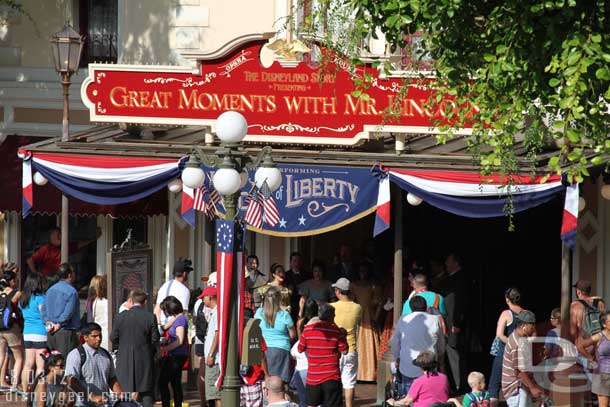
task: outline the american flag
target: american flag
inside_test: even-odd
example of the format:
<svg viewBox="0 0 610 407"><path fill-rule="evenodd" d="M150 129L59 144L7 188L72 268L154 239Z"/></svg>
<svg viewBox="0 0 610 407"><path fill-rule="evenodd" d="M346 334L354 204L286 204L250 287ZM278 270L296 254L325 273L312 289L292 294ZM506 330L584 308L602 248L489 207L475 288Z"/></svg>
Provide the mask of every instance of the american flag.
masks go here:
<svg viewBox="0 0 610 407"><path fill-rule="evenodd" d="M202 186L202 187L195 189L194 194L194 206L193 204L194 209L198 211L205 212L207 211L207 202L206 204L207 189L205 185Z"/></svg>
<svg viewBox="0 0 610 407"><path fill-rule="evenodd" d="M227 351L228 344L231 292L231 288L233 272L233 257L235 230L235 224L233 220L216 219L216 243L218 295L218 323L220 358L220 374L216 383L216 387L221 387L223 382L226 369Z"/></svg>
<svg viewBox="0 0 610 407"><path fill-rule="evenodd" d="M272 193L266 181L264 181L258 193L263 206L264 212L264 220L268 225L272 227L276 225L279 221L280 215L275 201L273 197L272 198Z"/></svg>
<svg viewBox="0 0 610 407"><path fill-rule="evenodd" d="M259 199L258 193L255 191L248 196L248 204L245 216L244 217L244 221L256 228L260 229L263 223L262 214L262 206Z"/></svg>
<svg viewBox="0 0 610 407"><path fill-rule="evenodd" d="M220 195L213 186L212 180L208 176L210 188L209 197L209 202L206 209L206 214L209 219L213 219L216 215L217 207L220 201Z"/></svg>

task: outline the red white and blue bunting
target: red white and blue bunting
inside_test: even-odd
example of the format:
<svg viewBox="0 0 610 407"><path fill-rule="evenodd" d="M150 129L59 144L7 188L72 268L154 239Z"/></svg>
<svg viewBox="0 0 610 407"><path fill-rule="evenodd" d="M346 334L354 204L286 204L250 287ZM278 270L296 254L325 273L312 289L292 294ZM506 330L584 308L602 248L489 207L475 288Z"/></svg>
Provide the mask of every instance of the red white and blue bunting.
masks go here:
<svg viewBox="0 0 610 407"><path fill-rule="evenodd" d="M285 185L273 194L278 207L278 223L255 231L280 236L303 236L326 232L354 221L376 210L374 235L381 233L390 227L390 181L431 205L457 215L476 218L504 216L510 188L515 212L520 212L547 202L567 188L559 175L552 176L542 182L542 177L523 174L513 175L510 184L505 176L449 171L422 171L384 168L377 166L371 171L363 168L281 165L280 169L285 176ZM64 194L88 202L101 205L114 205L134 201L150 195L179 178L187 157L177 159L43 153L20 150L19 155L23 161L23 217L27 216L34 204L32 171L37 171ZM182 215L191 226L195 226L194 211L203 207L223 212L222 203L211 199L211 194L202 195L201 205L196 204L196 192L184 186L182 194ZM568 188L562 236L567 243L573 243L577 224L578 206L578 185ZM243 188L239 204L240 214L246 211L245 199L252 185L251 179ZM212 192L211 178L213 169L201 166L206 173L206 190Z"/></svg>
<svg viewBox="0 0 610 407"><path fill-rule="evenodd" d="M159 159L112 156L51 154L47 153L32 153L20 150L20 157L24 157L23 166L23 218L28 215L34 204L34 199L32 187L32 170L37 171L62 192L68 196L99 205L113 205L131 202L150 195L163 188L171 181L179 177L183 160Z"/></svg>
<svg viewBox="0 0 610 407"><path fill-rule="evenodd" d="M429 204L445 211L461 216L475 218L484 218L505 216L505 206L509 200L509 188L513 201L514 211L519 212L532 208L547 202L566 189L560 176L554 175L543 181L543 177L523 174L513 175L510 184L508 176L496 174L485 176L478 173L471 173L451 171L423 171L382 168L378 166L373 171L384 173L390 181L409 193L413 194ZM377 221L374 235L378 234L389 228L389 194L386 188L379 188ZM380 183L384 183L384 177L378 175Z"/></svg>

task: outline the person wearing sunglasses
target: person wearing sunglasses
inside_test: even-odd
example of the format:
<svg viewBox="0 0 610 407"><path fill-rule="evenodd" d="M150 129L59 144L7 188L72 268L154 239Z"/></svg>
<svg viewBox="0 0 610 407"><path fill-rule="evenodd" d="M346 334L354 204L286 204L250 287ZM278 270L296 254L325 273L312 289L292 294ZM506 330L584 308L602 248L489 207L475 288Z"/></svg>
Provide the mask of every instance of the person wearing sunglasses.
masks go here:
<svg viewBox="0 0 610 407"><path fill-rule="evenodd" d="M39 355L44 361L44 372L38 376L35 391L32 398L30 394L31 407L49 407L58 405L67 406L73 406L76 401L76 395L68 390L63 381L65 370L65 360L62 354L56 350L50 351L46 349Z"/></svg>

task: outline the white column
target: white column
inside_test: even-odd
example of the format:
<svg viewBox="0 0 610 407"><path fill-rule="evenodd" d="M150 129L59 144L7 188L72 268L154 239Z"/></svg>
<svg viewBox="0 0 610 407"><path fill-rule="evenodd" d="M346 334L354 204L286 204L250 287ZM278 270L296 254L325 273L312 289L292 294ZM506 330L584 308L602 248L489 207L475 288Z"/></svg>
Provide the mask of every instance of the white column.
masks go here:
<svg viewBox="0 0 610 407"><path fill-rule="evenodd" d="M252 254L256 254L259 260L259 270L269 277L270 259L270 249L269 236L262 234L259 233L255 234L256 238L256 253Z"/></svg>
<svg viewBox="0 0 610 407"><path fill-rule="evenodd" d="M98 215L97 218L97 227L99 227L101 231L101 236L96 242L96 275L108 274L107 261L107 254L112 248L113 240L112 242L113 234L113 220L110 216Z"/></svg>
<svg viewBox="0 0 610 407"><path fill-rule="evenodd" d="M21 224L20 213L13 211L6 212L4 236L4 252L8 261L12 261L18 264L21 269L28 266L21 264Z"/></svg>
<svg viewBox="0 0 610 407"><path fill-rule="evenodd" d="M181 196L168 191L169 207L169 214L167 222L167 230L166 235L167 239L166 246L166 259L164 280L166 281L170 279L171 270L174 262L175 230L175 222L176 216L181 216L175 212L180 206L181 200Z"/></svg>

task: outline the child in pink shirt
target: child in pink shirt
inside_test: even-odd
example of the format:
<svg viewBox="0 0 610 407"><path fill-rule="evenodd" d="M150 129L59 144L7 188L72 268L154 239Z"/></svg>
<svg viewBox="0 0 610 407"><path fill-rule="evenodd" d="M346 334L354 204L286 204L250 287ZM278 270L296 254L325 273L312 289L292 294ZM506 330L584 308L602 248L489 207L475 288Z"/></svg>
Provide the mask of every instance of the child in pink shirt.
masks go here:
<svg viewBox="0 0 610 407"><path fill-rule="evenodd" d="M402 406L427 407L436 402L446 402L449 397L449 383L446 375L437 372L437 366L436 355L430 351L425 351L420 353L413 363L415 366L419 366L424 371L424 375L420 376L414 381L409 390L407 396L399 400L390 399L386 403L392 406Z"/></svg>

